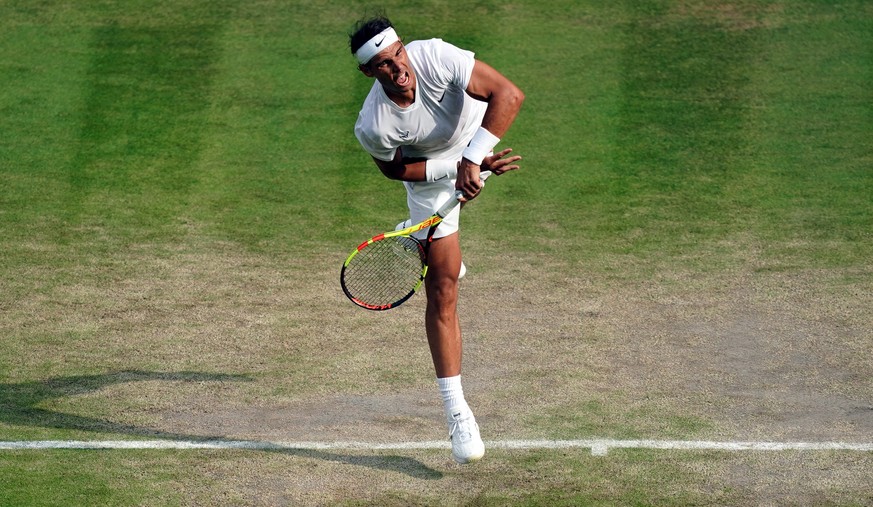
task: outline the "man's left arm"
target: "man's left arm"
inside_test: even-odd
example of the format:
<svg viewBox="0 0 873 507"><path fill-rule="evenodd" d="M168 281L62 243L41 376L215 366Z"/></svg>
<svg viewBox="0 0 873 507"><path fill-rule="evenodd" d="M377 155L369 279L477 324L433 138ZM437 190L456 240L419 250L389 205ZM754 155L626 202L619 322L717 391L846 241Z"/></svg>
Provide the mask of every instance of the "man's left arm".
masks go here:
<svg viewBox="0 0 873 507"><path fill-rule="evenodd" d="M464 191L467 200L474 198L480 191L482 183L479 177L480 167L484 158L490 150L499 140L509 129L516 117L524 100L524 93L512 82L488 64L476 59L466 92L470 96L488 104L481 127L466 150L459 166L456 187Z"/></svg>

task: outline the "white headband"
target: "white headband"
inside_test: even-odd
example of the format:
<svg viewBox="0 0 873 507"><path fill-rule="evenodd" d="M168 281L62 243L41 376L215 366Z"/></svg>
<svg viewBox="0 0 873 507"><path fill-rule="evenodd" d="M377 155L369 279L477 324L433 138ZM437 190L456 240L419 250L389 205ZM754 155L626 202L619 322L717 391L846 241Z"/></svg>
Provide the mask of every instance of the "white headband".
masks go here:
<svg viewBox="0 0 873 507"><path fill-rule="evenodd" d="M383 50L399 40L399 38L393 28L389 27L373 37L365 43L356 51L355 55L359 63L363 65L370 61L376 55Z"/></svg>

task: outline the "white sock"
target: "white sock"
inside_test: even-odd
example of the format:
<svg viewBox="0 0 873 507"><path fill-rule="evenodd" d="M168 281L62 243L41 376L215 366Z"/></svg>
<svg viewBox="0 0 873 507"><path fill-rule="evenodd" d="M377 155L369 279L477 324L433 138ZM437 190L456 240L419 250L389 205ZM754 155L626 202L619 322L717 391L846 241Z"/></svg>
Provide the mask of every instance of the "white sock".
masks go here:
<svg viewBox="0 0 873 507"><path fill-rule="evenodd" d="M464 397L461 381L461 375L452 377L438 378L437 381L444 404L444 408L447 418L450 418L453 413L466 412L470 410Z"/></svg>

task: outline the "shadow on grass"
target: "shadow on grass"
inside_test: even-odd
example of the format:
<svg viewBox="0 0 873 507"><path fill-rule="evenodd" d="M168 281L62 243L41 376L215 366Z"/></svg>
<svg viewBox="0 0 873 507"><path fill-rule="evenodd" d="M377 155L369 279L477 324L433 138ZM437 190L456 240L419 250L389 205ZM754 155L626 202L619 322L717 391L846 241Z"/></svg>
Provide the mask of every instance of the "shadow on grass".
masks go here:
<svg viewBox="0 0 873 507"><path fill-rule="evenodd" d="M223 438L219 435L205 436L163 431L38 408L39 404L47 400L89 393L114 384L145 381L207 382L231 382L252 381L249 376L184 371L180 372L150 372L129 370L105 374L73 376L54 378L42 381L0 384L0 422L11 425L120 434L133 436L173 440L203 442L218 440L235 441L239 440ZM420 479L439 479L443 474L414 459L400 456L364 456L339 454L310 449L278 448L263 451L315 459L402 473Z"/></svg>

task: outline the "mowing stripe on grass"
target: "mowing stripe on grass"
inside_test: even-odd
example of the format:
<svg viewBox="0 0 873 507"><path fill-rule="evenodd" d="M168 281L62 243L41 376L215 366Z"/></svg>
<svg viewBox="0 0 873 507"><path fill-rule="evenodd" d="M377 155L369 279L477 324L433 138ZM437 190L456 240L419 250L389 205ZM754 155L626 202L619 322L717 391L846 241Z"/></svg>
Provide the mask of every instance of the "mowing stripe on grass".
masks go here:
<svg viewBox="0 0 873 507"><path fill-rule="evenodd" d="M71 449L90 450L99 449L188 450L192 449L245 450L390 450L446 449L450 447L449 441L400 442L392 443L362 442L279 442L235 440L206 440L202 441L164 440L69 441L49 440L45 441L0 441L0 450L34 450ZM740 442L649 440L586 439L582 440L515 440L486 442L486 447L500 449L520 449L524 450L590 448L593 455L606 455L610 448L621 449L704 450L745 451L850 451L873 452L873 443L821 442Z"/></svg>

